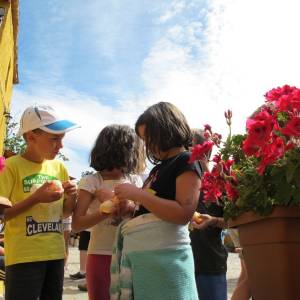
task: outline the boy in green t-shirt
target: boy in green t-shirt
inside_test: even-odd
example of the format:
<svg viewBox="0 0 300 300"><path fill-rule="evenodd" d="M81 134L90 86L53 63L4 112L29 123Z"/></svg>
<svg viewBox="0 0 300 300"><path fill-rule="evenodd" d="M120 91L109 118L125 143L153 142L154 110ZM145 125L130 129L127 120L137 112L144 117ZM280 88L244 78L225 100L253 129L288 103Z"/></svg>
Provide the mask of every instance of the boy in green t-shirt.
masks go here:
<svg viewBox="0 0 300 300"><path fill-rule="evenodd" d="M67 171L62 163L55 158L62 146L62 141L66 132L79 127L76 124L59 117L55 111L50 106L31 106L24 111L20 123L19 135L23 135L27 145L24 153L12 157L6 160L6 167L0 175L0 195L9 199L13 206L4 210L4 218L6 222L5 231L5 255L6 271L5 296L7 300L62 300L65 249L62 228L62 218L71 215L75 205L77 190L76 184L70 180Z"/></svg>

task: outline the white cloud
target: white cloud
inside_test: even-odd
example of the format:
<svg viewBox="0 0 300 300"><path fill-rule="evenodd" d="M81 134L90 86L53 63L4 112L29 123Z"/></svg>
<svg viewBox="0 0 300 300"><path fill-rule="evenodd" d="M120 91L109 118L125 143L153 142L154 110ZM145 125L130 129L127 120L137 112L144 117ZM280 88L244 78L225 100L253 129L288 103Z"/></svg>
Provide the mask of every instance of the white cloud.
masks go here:
<svg viewBox="0 0 300 300"><path fill-rule="evenodd" d="M206 8L198 1L172 1L164 11L156 12L164 29L150 48L148 54L142 63L141 77L145 87L142 93L124 94L117 106L103 105L100 99L68 90L54 92L50 89L35 89L34 93L26 93L16 88L13 103L20 110L35 102L45 102L58 107L69 117L81 124L82 128L70 133L66 139L66 152L71 157L70 167L73 163L76 176L86 169L87 154L101 128L110 123L125 123L133 125L137 117L148 105L161 101L171 101L182 110L193 127L200 127L205 123L211 124L218 132L227 133L223 112L229 108L233 110L234 132L243 131L246 118L257 106L263 103L263 94L270 88L287 83L300 86L300 78L298 72L300 66L298 34L300 23L298 16L300 5L297 1L289 0L260 1L223 0L210 2L210 6ZM117 36L122 33L120 25L110 30L108 26L103 29L102 41L94 42L95 51L100 53L113 51ZM106 17L101 25L116 22L123 16L119 10L110 18ZM84 158L77 152L79 147L84 149ZM93 35L100 28L92 28ZM139 15L135 7L133 16ZM106 34L108 39L106 45L99 45L106 42ZM191 10L195 13L191 19ZM94 15L90 17L95 21ZM94 8L99 6L94 3Z"/></svg>
<svg viewBox="0 0 300 300"><path fill-rule="evenodd" d="M268 89L287 83L300 86L298 71L300 66L299 54L300 46L297 39L300 21L297 15L300 4L292 0L266 2L257 0L251 1L226 0L222 1L212 1L206 16L207 24L204 29L200 20L195 32L195 22L170 25L170 29L153 46L144 62L143 73L147 98L155 102L159 100L171 101L183 110L192 126L200 126L204 123L209 123L220 132L227 134L223 111L228 108L232 109L234 114L234 130L239 132L243 130L246 118L254 109L264 101L263 95ZM202 49L200 55L194 55L195 46Z"/></svg>
<svg viewBox="0 0 300 300"><path fill-rule="evenodd" d="M162 13L164 14L159 17L159 22L164 23L168 21L178 14L183 10L186 5L185 1L175 0L177 1L173 1L170 6L167 10Z"/></svg>
<svg viewBox="0 0 300 300"><path fill-rule="evenodd" d="M101 104L100 100L66 89L60 92L45 89L41 90L37 89L34 93L28 93L20 91L16 88L14 92L12 104L12 114L15 120L18 122L22 113L26 107L36 104L45 104L53 107L68 119L80 124L81 128L75 130L67 133L64 139L64 147L61 152L71 160L65 164L69 166L71 176L77 177L88 168L88 155L101 129L107 125L115 123L120 124L127 124L133 126L137 116L136 107L131 102L117 109L110 106Z"/></svg>

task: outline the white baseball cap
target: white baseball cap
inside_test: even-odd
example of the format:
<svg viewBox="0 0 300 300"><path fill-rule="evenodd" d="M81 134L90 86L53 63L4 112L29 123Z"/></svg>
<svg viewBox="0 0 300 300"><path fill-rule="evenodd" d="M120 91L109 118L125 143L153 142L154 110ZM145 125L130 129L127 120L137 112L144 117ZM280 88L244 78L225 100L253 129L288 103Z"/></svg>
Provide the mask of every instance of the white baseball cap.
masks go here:
<svg viewBox="0 0 300 300"><path fill-rule="evenodd" d="M38 128L46 132L56 134L61 134L80 127L80 126L74 123L59 116L55 110L52 107L44 105L35 105L29 107L24 111L20 121L20 127L18 132L18 136L22 136L23 134L27 132Z"/></svg>

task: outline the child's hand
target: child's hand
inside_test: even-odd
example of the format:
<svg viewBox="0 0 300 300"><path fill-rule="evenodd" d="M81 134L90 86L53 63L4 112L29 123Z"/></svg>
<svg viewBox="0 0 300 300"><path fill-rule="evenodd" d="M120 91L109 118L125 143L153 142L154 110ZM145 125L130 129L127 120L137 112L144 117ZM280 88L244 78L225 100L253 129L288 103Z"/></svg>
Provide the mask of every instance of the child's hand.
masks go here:
<svg viewBox="0 0 300 300"><path fill-rule="evenodd" d="M114 190L116 197L120 200L126 200L130 199L135 201L135 199L138 199L139 192L140 194L142 190L134 185L127 183L122 183L124 184L117 185Z"/></svg>
<svg viewBox="0 0 300 300"><path fill-rule="evenodd" d="M77 196L77 186L76 182L72 180L67 180L69 181L64 181L62 184L62 186L66 195L69 196L73 196L71 197Z"/></svg>
<svg viewBox="0 0 300 300"><path fill-rule="evenodd" d="M136 205L132 200L122 200L124 201L120 201L119 208L119 212L121 216L125 216L132 215L135 209Z"/></svg>
<svg viewBox="0 0 300 300"><path fill-rule="evenodd" d="M115 193L110 190L103 188L100 189L95 191L94 196L95 194L95 196L101 203L105 201L105 200L109 200L113 198Z"/></svg>
<svg viewBox="0 0 300 300"><path fill-rule="evenodd" d="M195 213L193 217L191 223L193 228L201 230L207 228L207 227L215 224L215 218L207 214L200 214L196 212Z"/></svg>
<svg viewBox="0 0 300 300"><path fill-rule="evenodd" d="M53 188L53 184L51 181L47 181L32 194L32 196L35 199L36 203L48 203L53 202L58 200L63 196L64 190L54 190Z"/></svg>

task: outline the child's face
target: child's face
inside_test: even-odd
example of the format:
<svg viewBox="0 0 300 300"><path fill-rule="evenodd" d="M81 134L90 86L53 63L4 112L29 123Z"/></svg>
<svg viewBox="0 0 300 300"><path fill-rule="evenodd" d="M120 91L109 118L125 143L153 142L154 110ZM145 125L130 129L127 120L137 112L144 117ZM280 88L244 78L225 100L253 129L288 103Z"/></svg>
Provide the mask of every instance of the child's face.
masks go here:
<svg viewBox="0 0 300 300"><path fill-rule="evenodd" d="M64 138L65 134L55 134L44 132L46 131L42 131L37 133L31 132L32 135L30 141L31 141L30 145L33 147L36 154L40 156L41 158L49 160L54 159L59 152L59 150L63 147L62 140Z"/></svg>
<svg viewBox="0 0 300 300"><path fill-rule="evenodd" d="M140 137L144 142L145 140L145 135L146 125L142 125L137 128L139 138ZM155 157L159 159L163 158L164 156L164 152L160 151L159 149L155 149L155 150L152 149L150 150ZM147 148L147 145L146 146Z"/></svg>
<svg viewBox="0 0 300 300"><path fill-rule="evenodd" d="M144 125L139 126L137 129L139 138L140 137L144 142L145 140L145 128L146 126Z"/></svg>

